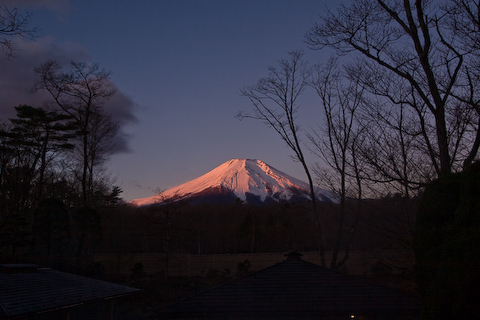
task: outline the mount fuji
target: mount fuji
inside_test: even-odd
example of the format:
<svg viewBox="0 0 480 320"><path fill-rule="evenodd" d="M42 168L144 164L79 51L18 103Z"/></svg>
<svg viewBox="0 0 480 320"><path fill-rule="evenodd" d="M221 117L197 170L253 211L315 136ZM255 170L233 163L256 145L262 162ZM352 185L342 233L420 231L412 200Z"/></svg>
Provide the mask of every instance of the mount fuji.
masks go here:
<svg viewBox="0 0 480 320"><path fill-rule="evenodd" d="M211 171L195 179L165 191L160 194L150 197L133 200L131 203L138 206L143 206L155 204L160 204L164 201L171 199L175 201L180 200L187 200L193 204L206 203L233 203L239 199L250 204L264 204L276 202L300 202L310 200L309 184L288 175L270 166L262 161L254 159L233 159L222 164ZM338 202L338 196L331 192L315 187L316 196L319 201Z"/></svg>

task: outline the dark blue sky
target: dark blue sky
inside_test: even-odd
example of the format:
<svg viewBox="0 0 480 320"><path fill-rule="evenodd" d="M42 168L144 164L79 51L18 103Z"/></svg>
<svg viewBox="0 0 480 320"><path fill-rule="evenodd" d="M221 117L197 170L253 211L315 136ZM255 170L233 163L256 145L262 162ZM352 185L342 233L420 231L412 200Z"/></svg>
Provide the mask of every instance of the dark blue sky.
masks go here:
<svg viewBox="0 0 480 320"><path fill-rule="evenodd" d="M288 57L287 52L298 49L306 49L306 57L312 64L327 61L327 53L308 50L303 42L304 34L315 20L337 1L305 0L91 0L26 0L20 1L6 0L7 4L15 4L32 13L32 24L41 29L35 42L19 42L20 54L16 61L0 61L0 66L4 71L0 79L0 95L4 102L0 110L0 118L9 118L14 106L25 103L40 105L40 98L25 92L33 83L32 67L49 58L65 61L72 59L97 62L102 67L113 72L112 79L119 89L119 95L109 109L122 124L122 134L117 146L120 152L112 156L108 166L124 193L125 200L151 196L154 188L167 189L198 177L224 162L234 158L252 158L259 159L294 177L306 180L301 165L292 161L289 156L291 152L276 134L261 122L244 120L240 121L233 117L239 111L250 111L252 107L248 99L239 95L241 88L268 74L267 66L276 65L277 60ZM305 130L322 122L319 101L312 92L306 92L300 106L299 119ZM9 90L12 85L16 91Z"/></svg>

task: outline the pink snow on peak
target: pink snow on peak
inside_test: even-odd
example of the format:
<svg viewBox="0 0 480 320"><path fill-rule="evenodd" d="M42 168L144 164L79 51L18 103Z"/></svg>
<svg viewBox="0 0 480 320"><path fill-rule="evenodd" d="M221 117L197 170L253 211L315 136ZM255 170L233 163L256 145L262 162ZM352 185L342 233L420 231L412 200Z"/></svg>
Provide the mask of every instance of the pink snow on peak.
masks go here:
<svg viewBox="0 0 480 320"><path fill-rule="evenodd" d="M287 200L292 196L292 188L308 193L309 185L302 181L292 177L270 166L262 161L254 159L233 159L222 164L211 171L195 179L168 190L158 195L146 198L133 200L132 203L139 206L158 203L173 197L182 198L199 193L209 188L222 187L231 191L240 199L245 200L247 193L259 196L263 202L267 196L277 195L277 198Z"/></svg>

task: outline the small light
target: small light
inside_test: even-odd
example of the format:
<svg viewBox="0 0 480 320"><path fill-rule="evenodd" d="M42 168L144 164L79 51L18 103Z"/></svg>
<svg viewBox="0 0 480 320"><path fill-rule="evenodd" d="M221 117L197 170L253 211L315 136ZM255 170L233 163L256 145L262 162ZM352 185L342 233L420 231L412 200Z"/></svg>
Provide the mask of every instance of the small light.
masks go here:
<svg viewBox="0 0 480 320"><path fill-rule="evenodd" d="M355 315L353 314L351 314L350 318L353 319L355 318Z"/></svg>

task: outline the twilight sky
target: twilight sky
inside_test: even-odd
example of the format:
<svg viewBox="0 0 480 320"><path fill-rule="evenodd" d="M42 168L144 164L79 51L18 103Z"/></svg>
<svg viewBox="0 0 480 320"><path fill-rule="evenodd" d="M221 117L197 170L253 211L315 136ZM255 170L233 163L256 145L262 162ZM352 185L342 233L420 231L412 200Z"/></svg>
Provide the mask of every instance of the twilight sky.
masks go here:
<svg viewBox="0 0 480 320"><path fill-rule="evenodd" d="M308 50L303 42L304 34L319 15L337 2L333 0L72 0L0 0L0 4L19 7L22 12L32 12L31 25L40 28L35 41L18 40L17 58L7 60L4 54L0 54L0 119L7 120L15 115L14 107L23 104L41 106L46 96L29 93L34 81L33 67L52 58L64 63L73 60L99 63L100 67L113 72L111 78L119 91L106 107L123 126L116 145L117 151L108 163L108 168L117 179L116 183L124 190L123 196L126 201L151 196L156 188L165 190L198 177L226 161L235 158L259 159L276 168L301 180L306 180L302 167L290 158L291 152L276 133L261 122L247 119L240 121L234 117L239 111L252 111L250 100L238 94L242 86L256 83L260 78L268 75L268 66L277 66L277 60L287 58L289 50L306 49L306 58L313 64L326 61L328 53ZM299 120L304 130L322 123L319 101L312 92L306 91L300 103Z"/></svg>

